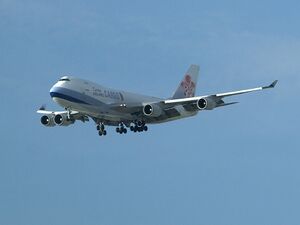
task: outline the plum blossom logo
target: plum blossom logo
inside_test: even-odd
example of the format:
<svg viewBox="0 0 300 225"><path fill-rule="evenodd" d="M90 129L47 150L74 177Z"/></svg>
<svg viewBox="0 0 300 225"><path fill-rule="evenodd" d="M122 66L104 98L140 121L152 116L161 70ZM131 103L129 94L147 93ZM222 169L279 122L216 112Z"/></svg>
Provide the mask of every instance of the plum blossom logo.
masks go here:
<svg viewBox="0 0 300 225"><path fill-rule="evenodd" d="M195 92L195 84L192 80L190 75L187 74L184 79L181 83L181 87L183 88L185 97L193 97Z"/></svg>

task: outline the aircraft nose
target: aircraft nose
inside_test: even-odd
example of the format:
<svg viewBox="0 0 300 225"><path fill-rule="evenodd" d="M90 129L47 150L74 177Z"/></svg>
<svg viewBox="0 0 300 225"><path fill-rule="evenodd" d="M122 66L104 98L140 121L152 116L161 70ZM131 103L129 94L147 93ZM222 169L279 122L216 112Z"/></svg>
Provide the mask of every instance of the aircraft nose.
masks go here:
<svg viewBox="0 0 300 225"><path fill-rule="evenodd" d="M56 84L52 86L50 90L49 91L51 96L51 92L52 94L55 90L56 86Z"/></svg>
<svg viewBox="0 0 300 225"><path fill-rule="evenodd" d="M58 92L59 87L58 89L58 83L57 83L55 84L51 87L51 88L49 92L50 92L50 96L53 98L56 92L57 94Z"/></svg>
<svg viewBox="0 0 300 225"><path fill-rule="evenodd" d="M54 90L55 84L54 87L53 85L49 91L50 93L54 91Z"/></svg>

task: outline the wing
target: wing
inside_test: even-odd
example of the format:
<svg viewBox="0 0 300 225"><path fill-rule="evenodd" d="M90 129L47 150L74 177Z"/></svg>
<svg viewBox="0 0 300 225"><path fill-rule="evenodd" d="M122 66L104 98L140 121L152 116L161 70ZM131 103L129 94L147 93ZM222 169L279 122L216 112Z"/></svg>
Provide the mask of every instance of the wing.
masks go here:
<svg viewBox="0 0 300 225"><path fill-rule="evenodd" d="M111 105L110 108L118 112L122 113L126 113L134 115L138 118L141 117L149 121L157 121L165 119L179 116L186 111L191 112L195 112L201 110L211 110L215 108L224 106L233 105L239 102L224 102L223 98L231 96L243 94L276 87L277 81L276 79L271 85L237 91L223 93L211 95L200 96L187 98L173 99L163 100L155 102L145 103L119 104L115 105Z"/></svg>
<svg viewBox="0 0 300 225"><path fill-rule="evenodd" d="M55 117L57 115L62 115L66 117L70 117L74 120L81 120L83 122L89 121L88 115L86 115L80 112L76 111L51 111L47 110L43 107L42 107L36 112L39 114Z"/></svg>
<svg viewBox="0 0 300 225"><path fill-rule="evenodd" d="M164 104L171 106L180 105L188 105L195 106L199 109L212 109L217 107L230 105L238 103L239 102L235 102L225 103L223 100L223 98L231 96L243 94L252 92L259 91L275 87L278 81L279 80L276 80L267 86L265 86L254 88L236 91L230 92L221 93L212 95L200 96L189 98L174 99L166 100L165 99Z"/></svg>

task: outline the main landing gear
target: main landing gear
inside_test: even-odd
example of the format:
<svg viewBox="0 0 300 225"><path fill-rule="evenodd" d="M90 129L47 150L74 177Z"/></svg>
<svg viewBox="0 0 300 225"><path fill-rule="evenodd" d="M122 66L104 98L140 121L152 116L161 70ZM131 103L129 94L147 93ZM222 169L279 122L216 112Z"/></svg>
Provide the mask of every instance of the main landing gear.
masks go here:
<svg viewBox="0 0 300 225"><path fill-rule="evenodd" d="M148 131L148 127L146 126L145 122L141 120L142 121L135 121L129 124L130 123L126 123L120 122L118 126L117 128L116 126L116 132L120 134L126 134L127 132L127 128L125 127L130 127L130 131L135 132L133 133L139 132ZM97 123L96 127L98 131L99 136L106 136L107 134L107 130L106 132L105 126L103 122L98 122L100 123Z"/></svg>
<svg viewBox="0 0 300 225"><path fill-rule="evenodd" d="M134 132L139 132L148 131L148 127L146 125L144 121L136 121L133 123L135 124L130 126L130 130Z"/></svg>
<svg viewBox="0 0 300 225"><path fill-rule="evenodd" d="M134 121L130 126L130 130L133 132L139 132L148 131L148 127L146 125L144 121ZM125 123L120 123L118 127L116 128L116 132L120 134L126 134L127 132L127 130L124 124Z"/></svg>
<svg viewBox="0 0 300 225"><path fill-rule="evenodd" d="M126 129L124 124L122 123L121 122L117 128L116 127L116 132L120 134L124 134L122 133L126 134L127 133L127 129Z"/></svg>
<svg viewBox="0 0 300 225"><path fill-rule="evenodd" d="M103 136L102 135L104 136L107 135L107 130L106 132L105 127L103 123L97 124L97 127L96 127L98 131L99 136Z"/></svg>

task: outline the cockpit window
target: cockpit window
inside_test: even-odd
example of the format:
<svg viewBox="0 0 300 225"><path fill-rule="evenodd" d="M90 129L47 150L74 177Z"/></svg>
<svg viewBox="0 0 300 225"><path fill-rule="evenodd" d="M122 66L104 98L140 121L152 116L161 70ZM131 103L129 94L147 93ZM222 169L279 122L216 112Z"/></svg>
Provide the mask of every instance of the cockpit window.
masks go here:
<svg viewBox="0 0 300 225"><path fill-rule="evenodd" d="M69 81L71 80L67 78L63 78L58 81Z"/></svg>
<svg viewBox="0 0 300 225"><path fill-rule="evenodd" d="M60 79L58 80L61 81L70 81L70 79L66 76L65 76Z"/></svg>

